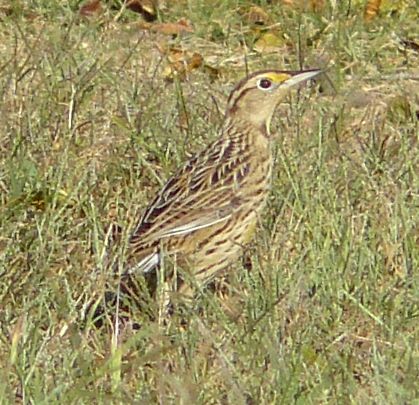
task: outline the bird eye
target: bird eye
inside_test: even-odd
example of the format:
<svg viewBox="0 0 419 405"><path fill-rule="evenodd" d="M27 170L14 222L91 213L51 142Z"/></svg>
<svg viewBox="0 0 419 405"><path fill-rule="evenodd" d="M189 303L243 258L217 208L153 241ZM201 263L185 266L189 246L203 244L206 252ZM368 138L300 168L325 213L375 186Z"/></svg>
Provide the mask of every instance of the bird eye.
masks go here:
<svg viewBox="0 0 419 405"><path fill-rule="evenodd" d="M257 84L258 88L263 90L267 90L267 89L271 88L272 84L271 80L264 78L261 79L260 78Z"/></svg>

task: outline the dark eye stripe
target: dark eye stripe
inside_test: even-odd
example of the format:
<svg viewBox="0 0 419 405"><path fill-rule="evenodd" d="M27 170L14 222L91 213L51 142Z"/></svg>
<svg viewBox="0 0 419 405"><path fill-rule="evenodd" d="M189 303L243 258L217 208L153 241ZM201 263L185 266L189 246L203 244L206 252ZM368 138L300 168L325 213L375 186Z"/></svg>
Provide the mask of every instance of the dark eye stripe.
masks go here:
<svg viewBox="0 0 419 405"><path fill-rule="evenodd" d="M235 87L237 88L232 91L228 100L227 109L228 111L232 112L235 108L240 99L249 91L255 90L254 83L249 88L249 80L245 80L247 81L239 84L241 85ZM257 88L264 90L269 90L272 86L272 81L266 78L262 78L257 80L256 84ZM263 83L269 87L262 87L261 84L262 80L264 83Z"/></svg>

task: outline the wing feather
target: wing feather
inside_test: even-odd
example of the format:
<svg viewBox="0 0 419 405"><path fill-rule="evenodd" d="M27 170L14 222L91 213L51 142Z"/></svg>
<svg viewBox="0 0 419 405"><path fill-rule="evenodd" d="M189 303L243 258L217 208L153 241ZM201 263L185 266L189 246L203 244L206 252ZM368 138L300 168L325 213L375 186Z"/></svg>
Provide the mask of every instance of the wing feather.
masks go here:
<svg viewBox="0 0 419 405"><path fill-rule="evenodd" d="M239 191L241 184L245 181L246 175L250 170L248 157L249 151L242 148L245 143L233 137L228 139L220 139L213 143L210 148L190 160L177 174L170 178L160 192L146 210L141 218L130 239L130 244L136 247L150 245L157 242L163 238L186 235L195 231L228 220L240 204Z"/></svg>

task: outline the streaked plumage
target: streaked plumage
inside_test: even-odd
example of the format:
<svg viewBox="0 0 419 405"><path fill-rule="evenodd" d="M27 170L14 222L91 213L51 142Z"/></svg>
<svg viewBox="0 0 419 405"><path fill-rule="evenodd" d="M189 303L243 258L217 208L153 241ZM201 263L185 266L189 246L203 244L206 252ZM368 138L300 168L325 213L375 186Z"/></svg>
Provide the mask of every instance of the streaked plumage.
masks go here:
<svg viewBox="0 0 419 405"><path fill-rule="evenodd" d="M292 87L319 74L319 70L299 72L271 71L266 70L255 73L239 82L229 97L225 119L219 138L205 149L187 162L165 185L145 211L135 228L129 241L128 272L131 276L153 271L158 267L163 253L176 258L176 262L191 273L198 284L205 283L237 260L244 246L251 238L268 195L272 168L272 155L269 125L276 106Z"/></svg>

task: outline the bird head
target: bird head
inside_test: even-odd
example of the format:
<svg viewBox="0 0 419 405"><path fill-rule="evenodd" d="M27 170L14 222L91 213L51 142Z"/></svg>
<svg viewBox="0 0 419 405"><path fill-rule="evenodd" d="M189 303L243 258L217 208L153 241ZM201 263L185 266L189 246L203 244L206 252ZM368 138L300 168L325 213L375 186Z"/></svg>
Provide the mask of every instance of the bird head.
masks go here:
<svg viewBox="0 0 419 405"><path fill-rule="evenodd" d="M277 105L283 99L290 89L301 83L313 78L323 72L317 69L293 72L289 71L269 70L259 71L240 81L232 92L228 100L227 107L227 117L238 120L250 123L268 134L271 119Z"/></svg>

